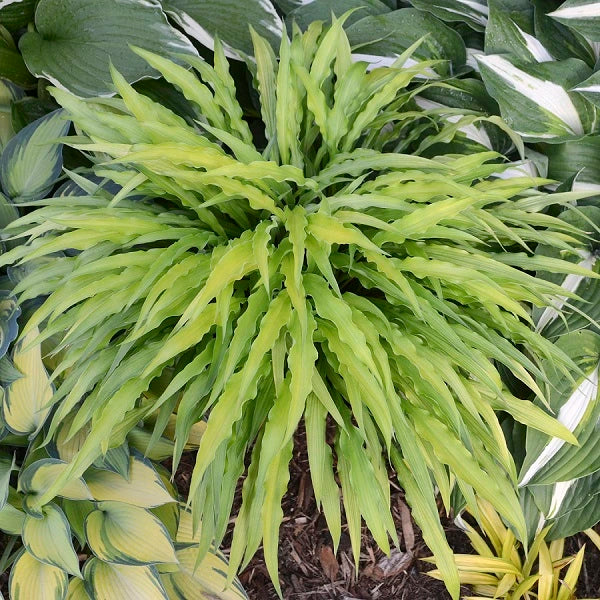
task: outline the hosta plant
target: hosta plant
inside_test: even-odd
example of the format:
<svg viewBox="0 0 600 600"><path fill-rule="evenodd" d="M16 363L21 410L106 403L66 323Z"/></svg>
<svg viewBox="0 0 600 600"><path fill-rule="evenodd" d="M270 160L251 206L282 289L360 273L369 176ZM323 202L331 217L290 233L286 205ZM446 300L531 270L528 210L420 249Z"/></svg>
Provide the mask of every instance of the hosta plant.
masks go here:
<svg viewBox="0 0 600 600"><path fill-rule="evenodd" d="M461 582L471 587L473 596L465 596L463 600L482 600L489 598L508 600L575 600L576 586L583 565L585 546L574 556L564 556L565 538L557 538L549 544L546 540L547 529L541 530L529 546L519 543L512 530L506 527L492 505L485 501L479 501L477 507L481 532L463 520L459 520L469 539L476 554L456 554L455 559L459 569ZM434 570L427 574L438 579L441 572ZM588 534L595 540L599 536L592 531Z"/></svg>
<svg viewBox="0 0 600 600"><path fill-rule="evenodd" d="M409 61L412 47L389 68L374 69L353 60L341 20L326 29L318 22L282 41L278 61L264 39L254 35L256 63L252 63L263 126L250 128L239 106L223 51L217 41L213 67L199 58L180 56L194 72L147 51L136 51L195 104L198 119L192 124L131 88L115 70L112 79L120 97L85 101L58 89L53 92L79 130L71 144L84 150L97 162L96 173L123 186L113 198L101 193L31 202L37 208L11 225L8 232L27 242L2 258L20 265L62 250L66 254L24 276L16 290L21 299L46 297L21 334L23 338L42 328L37 340L59 336L46 434L50 440L74 409L67 439L87 430L83 443L64 471L29 501L32 510L40 510L82 475L107 447L110 436L156 410L155 435L160 435L176 407L174 466L178 463L190 426L207 416L189 489L195 527L202 521L199 555L224 536L238 479L246 472L231 550L231 572L249 560L262 542L267 566L276 583L278 533L296 430L304 420L313 487L337 546L341 529L340 490L355 557L359 556L362 517L384 551L397 539L389 507L388 456L454 598L460 593L458 573L439 521L435 486L448 506L454 482L472 505L475 492L492 503L523 539L527 532L515 489L517 474L493 409L506 411L522 422L574 444L575 437L543 408L515 398L505 389L496 366L502 365L545 399L535 378L545 381L538 359L549 359L570 378L576 368L562 351L530 328L529 304L545 306L565 290L520 269L589 275L588 269L562 259L533 256L532 247L541 240L568 256L577 252L579 229L544 212L547 207L577 199L577 194L547 195L536 188L547 180L499 177L506 165L496 152L418 156L449 137L430 132L439 115L418 108L412 97L428 84L418 77L430 71L432 62ZM140 399L150 390L155 401Z"/></svg>

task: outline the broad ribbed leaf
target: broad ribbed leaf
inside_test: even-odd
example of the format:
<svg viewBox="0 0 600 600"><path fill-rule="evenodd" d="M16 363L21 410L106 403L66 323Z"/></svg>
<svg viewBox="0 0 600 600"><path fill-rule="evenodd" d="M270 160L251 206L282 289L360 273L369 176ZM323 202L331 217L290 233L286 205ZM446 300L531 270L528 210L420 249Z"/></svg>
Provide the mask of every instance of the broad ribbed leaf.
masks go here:
<svg viewBox="0 0 600 600"><path fill-rule="evenodd" d="M52 0L41 0L37 6L35 16L36 30L27 33L21 37L19 47L31 72L75 93L84 96L100 94L112 95L113 91L110 81L109 64L114 64L130 83L146 77L156 77L156 72L130 50L129 44L166 54L181 52L195 54L195 50L187 38L169 25L158 0L146 0L142 3L132 0L65 0L57 4ZM81 49L85 45L85 60L82 60Z"/></svg>
<svg viewBox="0 0 600 600"><path fill-rule="evenodd" d="M38 600L66 600L69 575L60 568L40 562L24 549L15 562L11 570L9 584L11 598L15 600L30 600L34 598Z"/></svg>
<svg viewBox="0 0 600 600"><path fill-rule="evenodd" d="M54 504L50 504L44 507L41 518L28 515L25 519L22 536L24 546L38 561L57 567L72 575L79 576L79 561L73 546L69 524L62 510Z"/></svg>
<svg viewBox="0 0 600 600"><path fill-rule="evenodd" d="M246 0L243 5L233 0L205 0L198 2L191 0L164 0L161 5L171 18L184 30L187 35L212 50L214 46L214 39L217 35L224 45L228 56L239 59L238 50L251 56L253 49L249 27L253 28L259 35L268 40L275 47L280 43L283 27L282 21L270 0Z"/></svg>
<svg viewBox="0 0 600 600"><path fill-rule="evenodd" d="M347 29L350 44L359 48L353 53L353 60L364 60L374 67L389 66L412 44L426 36L414 52L414 57L421 59L440 59L448 62L455 71L465 64L466 57L464 43L458 34L432 15L413 9L402 9L381 15L365 17ZM436 68L445 72L449 70L447 65L440 65ZM410 59L405 65L413 64L415 59Z"/></svg>
<svg viewBox="0 0 600 600"><path fill-rule="evenodd" d="M477 31L483 30L487 23L489 10L486 0L411 0L411 4L419 9L429 11L444 21L455 21L464 22Z"/></svg>
<svg viewBox="0 0 600 600"><path fill-rule="evenodd" d="M600 34L598 26L600 22L600 2L592 0L567 0L556 10L548 14L558 21L572 28L593 41L600 41Z"/></svg>
<svg viewBox="0 0 600 600"><path fill-rule="evenodd" d="M581 136L589 131L594 118L595 109L580 97L568 90L591 74L589 67L577 59L539 64L521 65L506 57L499 55L476 55L483 79L489 92L499 103L503 117L526 141L557 141Z"/></svg>
<svg viewBox="0 0 600 600"><path fill-rule="evenodd" d="M43 198L51 189L62 171L62 146L56 140L67 133L70 123L65 117L64 112L59 110L51 113L26 126L8 143L0 159L0 181L5 194L16 203Z"/></svg>
<svg viewBox="0 0 600 600"><path fill-rule="evenodd" d="M15 366L24 376L15 380L5 389L2 407L3 420L11 431L19 435L36 434L43 425L51 409L50 402L53 392L49 377L42 361L40 345L33 343L39 331L35 330L29 334L23 337L15 347L12 359Z"/></svg>
<svg viewBox="0 0 600 600"><path fill-rule="evenodd" d="M141 565L176 562L175 553L171 543L169 534L163 524L151 513L144 509L120 502L97 502L97 508L88 514L85 523L85 528L87 543L96 556L106 562L128 565Z"/></svg>
<svg viewBox="0 0 600 600"><path fill-rule="evenodd" d="M112 564L105 563L96 558L90 558L84 566L83 572L86 589L90 597L95 600L171 600L167 594L161 582L156 568L151 566L135 566Z"/></svg>
<svg viewBox="0 0 600 600"><path fill-rule="evenodd" d="M130 456L129 461L129 469L126 477L112 470L106 469L91 468L86 472L84 477L87 485L94 499L102 501L118 501L146 508L154 507L175 501L165 487L159 475L148 461L138 456Z"/></svg>

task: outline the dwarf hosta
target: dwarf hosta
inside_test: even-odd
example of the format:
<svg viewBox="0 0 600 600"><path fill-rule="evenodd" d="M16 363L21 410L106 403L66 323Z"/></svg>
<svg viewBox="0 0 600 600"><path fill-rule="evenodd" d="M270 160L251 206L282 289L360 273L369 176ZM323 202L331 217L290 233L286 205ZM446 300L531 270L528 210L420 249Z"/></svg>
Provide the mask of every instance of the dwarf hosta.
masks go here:
<svg viewBox="0 0 600 600"><path fill-rule="evenodd" d="M23 331L23 338L43 326L41 337L62 335L48 435L53 436L66 416L77 408L67 438L86 428L85 440L69 465L43 492L31 498L31 510L42 506L88 469L105 447L110 434L157 410L156 433L160 434L176 406L174 465L178 463L191 425L207 415L189 492L196 526L202 521L200 551L223 539L236 486L250 454L231 550L232 570L249 560L262 542L268 569L276 579L278 533L296 429L304 419L313 486L337 546L341 529L340 490L355 556L359 556L361 516L384 551L397 538L389 507L388 455L454 598L458 596L458 575L439 522L435 486L448 506L454 480L471 503L474 491L491 502L522 538L527 534L515 490L516 471L493 409L505 410L523 422L572 444L575 437L541 408L505 393L495 364L502 364L542 396L534 377L544 382L536 357L548 358L568 375L573 366L563 352L529 327L528 303L543 307L566 292L560 285L530 276L516 267L589 275L589 271L567 260L531 256L528 244L543 240L569 256L577 252L577 228L542 212L556 201L567 202L578 195L549 196L532 189L546 180L491 177L504 169L496 152L426 157L386 152L388 148L415 146L437 115L418 111L406 86L432 66L430 61L403 68L367 69L368 64L354 61L340 21L327 30L316 24L282 42L279 62L264 39L255 36L255 78L264 128L255 138L241 113L223 52L217 41L214 67L188 55L194 73L149 52L138 52L198 108L197 128L133 90L116 71L113 76L120 98L83 101L62 91L53 91L82 134L71 142L97 157L97 173L124 186L116 196L96 195L50 199L14 224L11 230L28 241L3 260L24 263L67 248L69 253L24 277L16 290L24 298L48 296ZM138 400L149 389L160 390L150 405Z"/></svg>

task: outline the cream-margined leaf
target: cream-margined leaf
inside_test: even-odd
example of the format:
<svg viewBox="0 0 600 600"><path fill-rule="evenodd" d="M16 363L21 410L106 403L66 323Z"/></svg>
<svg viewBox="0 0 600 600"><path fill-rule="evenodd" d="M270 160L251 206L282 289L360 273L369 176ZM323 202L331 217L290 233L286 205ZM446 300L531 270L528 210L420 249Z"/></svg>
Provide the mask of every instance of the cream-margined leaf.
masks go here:
<svg viewBox="0 0 600 600"><path fill-rule="evenodd" d="M278 62L265 41L255 35L256 64L252 66L265 128L255 139L242 116L222 45L215 43L215 65L187 57L193 72L148 51L136 51L185 95L203 117L198 128L133 89L115 69L112 75L119 99L83 101L60 89L52 92L81 133L71 144L96 155L96 173L124 187L113 199L97 194L53 198L8 226L25 243L2 256L3 264L22 263L69 249L19 282L18 294L46 297L24 328L23 337L42 327L41 336L59 335L60 360L54 372L54 413L46 434L52 439L63 419L78 407L65 442L84 428L88 433L70 464L54 463L57 475L27 499L28 510L39 510L70 484L88 496L99 496L95 478L112 479L101 493L116 491L119 473L89 469L110 446L111 440L158 411L154 434L160 438L176 405L174 468L196 422L206 419L189 488L193 530L199 535L197 561L225 535L238 480L245 474L241 505L232 540L230 575L249 561L262 542L270 575L277 581L277 541L296 430L305 419L312 462L326 460L312 477L337 545L340 532L340 485L352 544L358 561L362 517L384 550L395 540L386 457L391 459L453 598L459 598L459 576L439 521L434 488L448 489L448 468L460 486L493 503L522 540L528 535L516 491L517 472L493 409L498 407L570 445L576 441L569 427L552 419L540 405L514 399L502 385L500 364L547 402L541 359L549 360L564 377L576 379L576 366L564 351L531 329L530 305L543 308L566 293L560 285L528 274L536 270L595 277L588 269L568 260L533 255L531 246L543 240L570 258L584 248L584 233L543 211L556 201L538 188L549 180L527 176L505 179L497 175L511 166L495 151L420 156L445 124L436 110L419 109L411 98L425 89L424 78L437 61L410 59L418 44L406 50L393 67L378 69L355 61L340 19L329 27L315 26L282 39ZM107 566L94 559L83 570L95 598L107 598L99 583L131 572L127 566ZM139 582L153 599L165 593L150 567ZM586 196L582 193L565 193L562 203ZM169 385L158 385L163 372L172 375ZM90 523L102 532L101 514ZM61 268L60 279L43 274Z"/></svg>

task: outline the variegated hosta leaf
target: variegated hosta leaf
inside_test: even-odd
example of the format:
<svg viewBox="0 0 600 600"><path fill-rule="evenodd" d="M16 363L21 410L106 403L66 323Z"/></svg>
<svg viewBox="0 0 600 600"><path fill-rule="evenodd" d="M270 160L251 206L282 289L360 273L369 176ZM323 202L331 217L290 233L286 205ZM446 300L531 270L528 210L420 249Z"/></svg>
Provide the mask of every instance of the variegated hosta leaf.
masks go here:
<svg viewBox="0 0 600 600"><path fill-rule="evenodd" d="M16 338L18 334L18 325L17 320L21 313L21 310L14 295L6 290L0 290L0 357L4 357L10 345Z"/></svg>
<svg viewBox="0 0 600 600"><path fill-rule="evenodd" d="M9 494L10 484L10 477L13 470L15 470L15 456L10 457L10 456L3 453L0 456L0 512L5 505Z"/></svg>
<svg viewBox="0 0 600 600"><path fill-rule="evenodd" d="M120 502L97 502L97 508L88 515L85 522L85 528L87 543L96 556L106 562L128 565L141 565L177 562L169 534L164 525L150 512L141 508Z"/></svg>
<svg viewBox="0 0 600 600"><path fill-rule="evenodd" d="M490 94L498 101L504 119L512 127L527 141L558 141L582 136L590 131L595 120L595 108L578 95L568 90L591 74L589 67L577 59L523 65L501 55L478 55L477 59L480 66L482 77Z"/></svg>
<svg viewBox="0 0 600 600"><path fill-rule="evenodd" d="M600 470L587 476L572 480L559 482L549 485L534 485L529 488L542 516L536 525L537 527L551 525L548 535L549 540L562 538L574 535L597 524L600 520Z"/></svg>
<svg viewBox="0 0 600 600"><path fill-rule="evenodd" d="M34 516L43 516L43 508L35 506L37 498L45 493L68 469L68 464L59 460L49 458L36 461L21 472L19 479L19 491L26 495L24 499L24 508ZM66 484L62 485L55 495L75 500L92 500L93 498L85 482L79 478L68 480Z"/></svg>
<svg viewBox="0 0 600 600"><path fill-rule="evenodd" d="M444 21L455 21L464 22L477 31L482 31L486 26L488 19L489 9L486 0L410 0L411 4L417 8L431 12Z"/></svg>
<svg viewBox="0 0 600 600"><path fill-rule="evenodd" d="M565 296L556 298L552 306L536 310L533 315L536 322L536 329L551 340L567 332L587 328L599 332L600 312L600 279L573 274L565 276L558 274L540 274L540 276L560 285L568 293L576 293L578 298L569 299ZM599 257L600 241L600 208L593 206L583 206L576 209L566 210L559 217L569 224L590 232L590 238L587 249L582 249L578 255L573 256L570 260L595 272L600 274L600 261ZM560 254L554 249L546 248L542 245L537 249L538 254L556 257Z"/></svg>
<svg viewBox="0 0 600 600"><path fill-rule="evenodd" d="M85 584L83 579L77 578L71 578L68 589L66 600L91 600L85 588Z"/></svg>
<svg viewBox="0 0 600 600"><path fill-rule="evenodd" d="M16 203L42 198L49 192L59 176L62 168L62 144L55 141L67 133L70 123L65 117L63 111L58 110L43 117L25 127L14 137L10 140L0 158L0 181L4 193Z"/></svg>
<svg viewBox="0 0 600 600"><path fill-rule="evenodd" d="M573 189L577 191L600 191L600 136L590 135L574 141L570 141L559 144L545 144L542 149L549 161L549 167L548 176L558 181L566 181L576 176Z"/></svg>
<svg viewBox="0 0 600 600"><path fill-rule="evenodd" d="M9 584L11 600L30 600L34 598L38 600L66 600L69 575L60 568L40 562L24 549L15 562L11 570Z"/></svg>
<svg viewBox="0 0 600 600"><path fill-rule="evenodd" d="M596 106L600 106L600 72L595 72L588 78L576 85L572 90L579 93L589 101ZM598 3L599 7L600 3Z"/></svg>
<svg viewBox="0 0 600 600"><path fill-rule="evenodd" d="M600 2L593 0L567 0L556 10L548 14L558 21L572 28L593 41L600 41Z"/></svg>
<svg viewBox="0 0 600 600"><path fill-rule="evenodd" d="M169 580L166 587L176 593L170 600L203 600L208 598L218 600L248 600L247 596L239 581L235 579L228 585L227 578L228 564L224 556L219 552L209 551L198 565L198 550L196 546L177 550L176 554L179 570L162 577Z"/></svg>
<svg viewBox="0 0 600 600"><path fill-rule="evenodd" d="M530 275L533 270L593 277L587 269L567 260L534 255L529 249L543 242L571 258L585 247L583 232L552 216L556 204L579 200L586 194L567 192L555 198L540 191L547 179L501 176L511 166L496 151L449 153L443 139L430 159L423 155L443 128L474 125L479 114L451 124L435 109L420 109L412 100L428 87L422 80L437 63L415 60L418 42L402 53L394 68L374 69L355 59L341 20L333 18L331 28L315 25L282 39L278 60L266 40L254 36L256 63L251 63L265 132L255 138L244 118L221 44L215 43L214 65L188 57L192 72L153 53L135 50L185 96L201 118L201 130L131 87L116 70L111 75L120 100L83 101L61 90L52 91L82 133L72 143L97 158L96 174L122 187L112 199L103 190L52 199L8 226L26 242L0 257L0 265L54 257L25 275L18 285L24 296L46 298L24 327L24 335L44 323L43 336L57 336L55 411L46 437L52 439L64 418L78 407L67 437L85 431L85 439L69 465L58 464L53 482L26 497L27 510L38 510L83 475L95 499L144 506L162 505L171 499L155 472L134 460L128 481L112 471L91 467L113 443L124 441L128 431L147 449L163 435L176 409L173 455L176 465L195 425L205 419L189 491L199 559L224 538L239 479L244 478L241 505L231 545L231 575L263 545L266 565L277 586L278 537L295 433L303 417L307 424L313 485L337 545L341 531L341 498L345 509L351 543L358 561L363 519L383 550L397 537L390 512L389 456L454 599L459 597L459 576L439 520L436 486L449 506L453 480L473 504L473 491L493 504L523 541L528 533L515 488L517 473L494 410L502 410L571 446L576 440L569 428L535 404L516 399L502 387L499 364L546 401L548 382L539 365L543 357L565 378L576 369L565 352L531 329L530 305L542 308L566 293L558 284ZM357 21L351 28L364 27L366 19L398 18L391 12ZM140 421L154 424L153 433L137 428ZM101 531L101 513L87 517ZM116 554L130 552L123 539ZM334 444L325 423L336 429Z"/></svg>
<svg viewBox="0 0 600 600"><path fill-rule="evenodd" d="M520 485L545 484L571 480L600 470L600 443L596 433L600 417L600 396L598 387L600 364L600 335L586 330L563 335L556 345L568 353L581 370L583 375L574 374L574 382L557 372L553 365L547 364L550 385L549 396L550 407L557 414L557 419L576 435L580 447L565 445L564 441L557 438L551 438L537 431L529 430L527 436L527 453L521 470Z"/></svg>
<svg viewBox="0 0 600 600"><path fill-rule="evenodd" d="M35 434L43 425L51 409L51 402L53 391L48 374L42 361L40 344L34 342L39 333L37 329L22 337L14 348L13 357L14 365L24 376L15 380L5 390L2 407L2 415L7 427L14 433L20 435Z"/></svg>
<svg viewBox="0 0 600 600"><path fill-rule="evenodd" d="M407 67L418 59L439 59L450 62L438 65L434 68L447 73L449 63L455 71L465 64L466 58L464 43L458 34L432 15L414 9L406 8L376 16L366 16L347 28L348 38L353 47L359 47L353 54L353 60L368 62L372 68L392 65L396 59L414 43L425 37L414 52L414 57L404 63ZM436 77L435 72L430 68L430 75Z"/></svg>
<svg viewBox="0 0 600 600"><path fill-rule="evenodd" d="M258 34L267 39L275 47L280 43L283 27L282 21L270 0L247 0L243 6L244 19L240 19L240 4L234 0L206 0L202 2L196 2L192 0L163 0L162 5L167 14L184 30L186 34L211 50L214 48L214 39L217 35L226 48L226 54L230 57L240 59L239 50L248 55L252 55L252 43L249 27L253 28Z"/></svg>
<svg viewBox="0 0 600 600"><path fill-rule="evenodd" d="M489 0L489 21L485 31L485 50L487 54L509 54L528 62L542 62L555 60L550 52L536 36L533 29L534 25L533 5L527 3L517 4L508 0Z"/></svg>
<svg viewBox="0 0 600 600"><path fill-rule="evenodd" d="M118 501L145 508L149 508L176 501L165 487L159 475L153 467L150 462L138 455L131 455L129 459L129 470L127 478L111 470L91 468L86 472L84 477L87 485L94 499L101 501Z"/></svg>
<svg viewBox="0 0 600 600"><path fill-rule="evenodd" d="M390 12L390 7L381 0L347 0L341 3L336 0L284 0L286 4L290 3L286 20L288 25L294 22L305 31L314 21L330 22L332 14L338 17L346 16L346 25L351 25L362 18L384 14ZM297 6L292 6L290 2L295 2ZM348 15L346 11L354 11Z"/></svg>
<svg viewBox="0 0 600 600"><path fill-rule="evenodd" d="M69 524L62 510L54 504L49 504L43 508L41 517L33 517L29 515L25 518L22 535L24 547L39 561L59 568L72 575L79 575L79 561L73 546Z"/></svg>
<svg viewBox="0 0 600 600"><path fill-rule="evenodd" d="M171 600L167 594L161 582L156 568L152 566L135 566L105 563L96 558L91 558L85 564L83 570L85 585L89 595L94 600Z"/></svg>
<svg viewBox="0 0 600 600"><path fill-rule="evenodd" d="M0 530L12 535L21 535L26 515L24 512L18 509L10 503L6 503L0 511Z"/></svg>

